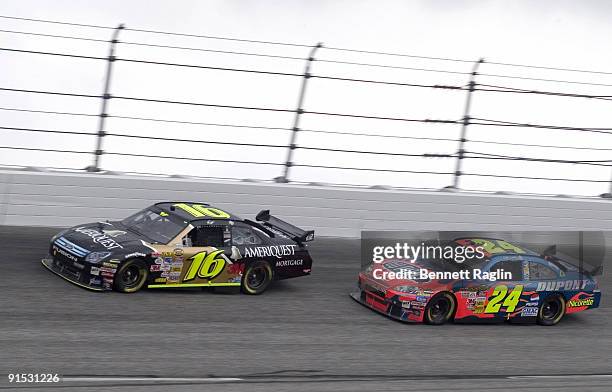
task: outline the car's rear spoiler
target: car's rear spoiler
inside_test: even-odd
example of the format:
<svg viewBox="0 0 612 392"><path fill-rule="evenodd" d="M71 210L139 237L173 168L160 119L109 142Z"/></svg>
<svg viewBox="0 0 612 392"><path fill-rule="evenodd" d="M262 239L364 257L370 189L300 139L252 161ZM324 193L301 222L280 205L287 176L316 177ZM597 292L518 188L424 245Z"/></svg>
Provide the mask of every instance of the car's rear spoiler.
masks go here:
<svg viewBox="0 0 612 392"><path fill-rule="evenodd" d="M314 240L314 230L304 230L271 215L269 210L262 210L256 215L256 220L262 222L262 225L272 230L276 230L288 236L299 244Z"/></svg>
<svg viewBox="0 0 612 392"><path fill-rule="evenodd" d="M575 260L575 259L568 255L560 255L563 257L558 257L558 254L556 245L551 245L542 252L540 256L551 262L557 266L561 270L565 272L567 268L557 260L562 260L571 264L581 269L581 264L579 260ZM588 269L582 267L582 272L586 272L592 276L601 275L603 272L603 265L597 265L592 268Z"/></svg>

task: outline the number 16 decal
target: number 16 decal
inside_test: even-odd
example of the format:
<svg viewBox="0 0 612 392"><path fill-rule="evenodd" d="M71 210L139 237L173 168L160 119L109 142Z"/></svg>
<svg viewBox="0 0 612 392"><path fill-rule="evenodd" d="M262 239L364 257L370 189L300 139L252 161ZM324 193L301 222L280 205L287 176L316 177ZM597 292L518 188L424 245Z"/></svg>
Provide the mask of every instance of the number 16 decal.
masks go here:
<svg viewBox="0 0 612 392"><path fill-rule="evenodd" d="M508 293L508 287L503 285L496 286L488 303L485 309L484 313L498 313L502 306L506 308L506 312L509 313L514 311L518 303L523 289L523 285L518 285L514 287L510 293Z"/></svg>
<svg viewBox="0 0 612 392"><path fill-rule="evenodd" d="M183 282L194 280L197 277L203 279L211 280L222 272L226 263L223 257L217 257L223 253L223 250L218 250L208 254L205 252L201 252L195 255L191 258L192 262L183 279Z"/></svg>

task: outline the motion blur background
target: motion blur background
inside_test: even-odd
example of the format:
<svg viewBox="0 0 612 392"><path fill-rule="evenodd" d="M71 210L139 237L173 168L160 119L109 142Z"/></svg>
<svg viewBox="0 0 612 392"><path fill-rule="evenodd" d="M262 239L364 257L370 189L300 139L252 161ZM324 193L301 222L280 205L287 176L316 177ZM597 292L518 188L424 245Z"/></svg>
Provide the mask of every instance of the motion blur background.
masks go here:
<svg viewBox="0 0 612 392"><path fill-rule="evenodd" d="M2 134L0 163L6 167L51 167L81 170L93 164L109 46L114 27L124 22L126 28L119 32L112 77L99 168L104 171L129 172L202 177L270 180L283 176L306 62L313 45L323 42L312 63L288 181L439 189L453 184L468 85L475 62L484 59L477 72L468 123L460 189L597 196L608 192L612 175L612 111L612 74L607 40L612 33L609 2L538 1L381 1L106 1L101 3L25 0L0 3L0 22L0 127Z"/></svg>

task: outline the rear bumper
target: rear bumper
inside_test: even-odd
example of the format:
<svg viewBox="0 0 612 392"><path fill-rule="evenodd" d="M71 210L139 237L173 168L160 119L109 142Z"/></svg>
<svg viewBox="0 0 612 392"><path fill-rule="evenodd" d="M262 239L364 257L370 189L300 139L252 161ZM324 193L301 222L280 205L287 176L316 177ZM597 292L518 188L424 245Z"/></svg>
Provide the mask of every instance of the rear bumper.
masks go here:
<svg viewBox="0 0 612 392"><path fill-rule="evenodd" d="M91 268L85 265L82 270L70 267L67 263L55 260L50 255L41 260L42 265L55 274L68 281L78 286L95 291L101 291L110 290L112 287L105 287L103 280L100 276L93 276L89 270Z"/></svg>

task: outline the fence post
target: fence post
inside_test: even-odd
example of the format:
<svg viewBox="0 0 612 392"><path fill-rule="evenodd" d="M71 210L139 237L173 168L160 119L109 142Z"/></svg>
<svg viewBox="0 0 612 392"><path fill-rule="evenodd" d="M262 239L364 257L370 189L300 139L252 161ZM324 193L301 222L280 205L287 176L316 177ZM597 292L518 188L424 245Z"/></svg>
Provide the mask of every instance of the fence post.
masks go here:
<svg viewBox="0 0 612 392"><path fill-rule="evenodd" d="M296 148L296 144L295 144L299 127L300 118L303 113L303 104L308 80L311 76L310 71L311 63L315 60L314 56L317 50L324 45L320 42L313 46L308 57L305 68L299 96L297 108L295 114L291 137L289 146L283 175L275 178L275 181L279 183L285 183L289 182L289 173L290 169L293 164L292 160L293 152Z"/></svg>
<svg viewBox="0 0 612 392"><path fill-rule="evenodd" d="M470 123L470 111L472 95L475 89L475 79L480 64L484 62L484 58L480 58L474 65L472 70L468 87L468 91L465 106L463 119L462 123L461 134L459 141L459 145L457 153L457 158L454 178L453 185L447 188L458 189L459 187L459 178L462 174L461 170L462 162L465 153L464 146L466 139L467 128Z"/></svg>
<svg viewBox="0 0 612 392"><path fill-rule="evenodd" d="M118 35L121 30L125 28L124 24L120 24L114 31L110 42L110 46L105 78L104 92L102 98L102 103L97 136L96 148L94 152L94 164L86 168L87 171L92 172L96 172L100 171L99 166L100 158L103 153L102 148L102 141L105 134L105 122L108 115L106 111L108 102L111 98L110 91L110 87L112 76L112 66L116 59L115 54L115 47L118 42Z"/></svg>

